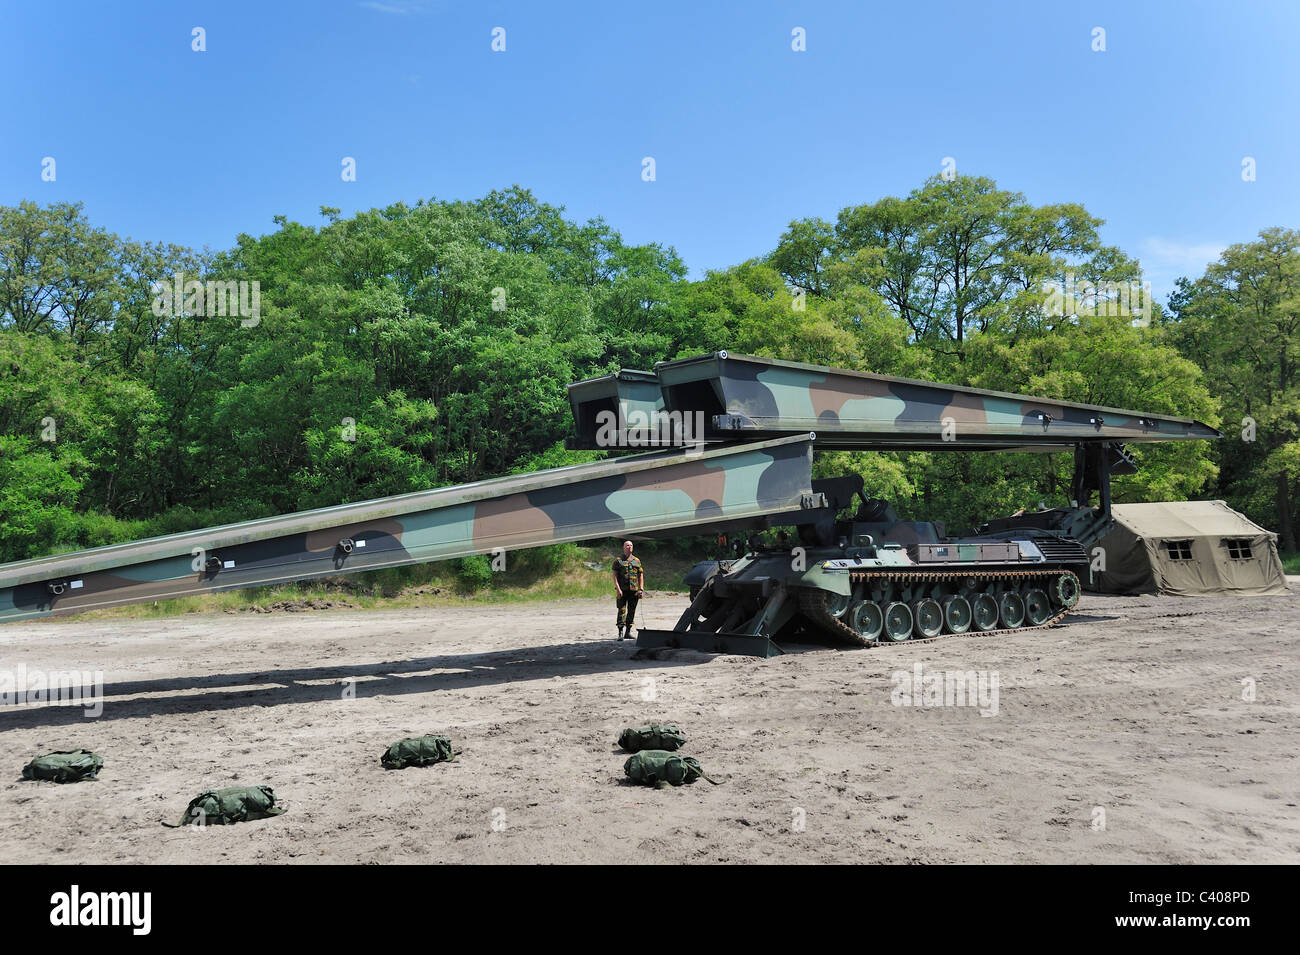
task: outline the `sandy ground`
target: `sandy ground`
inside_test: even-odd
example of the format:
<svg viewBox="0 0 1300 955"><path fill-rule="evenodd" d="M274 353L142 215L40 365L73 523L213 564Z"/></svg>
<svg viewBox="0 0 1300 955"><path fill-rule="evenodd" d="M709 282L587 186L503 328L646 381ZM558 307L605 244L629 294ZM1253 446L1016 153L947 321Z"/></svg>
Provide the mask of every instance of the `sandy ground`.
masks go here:
<svg viewBox="0 0 1300 955"><path fill-rule="evenodd" d="M612 602L566 601L501 608L187 616L169 619L42 622L0 627L0 668L103 670L106 702L98 719L79 708L28 703L0 707L0 857L10 862L821 862L966 863L993 862L1296 862L1300 848L1300 652L1295 625L1300 593L1281 598L1209 599L1087 597L1067 624L1043 631L859 651L806 648L769 661L677 651L660 660L635 660L630 645L609 641ZM685 750L726 782L655 791L627 784L615 739L621 726L674 720L691 738ZM289 812L274 819L206 830L165 828L202 789L263 783L272 785ZM983 717L978 706L897 706L890 699L921 663L923 674L981 670L998 676L997 714ZM22 765L35 753L77 747L94 748L107 762L99 781L66 786L18 780ZM377 760L391 740L427 732L446 732L464 752L454 764L388 773ZM664 594L642 604L651 625L670 626L686 601Z"/></svg>

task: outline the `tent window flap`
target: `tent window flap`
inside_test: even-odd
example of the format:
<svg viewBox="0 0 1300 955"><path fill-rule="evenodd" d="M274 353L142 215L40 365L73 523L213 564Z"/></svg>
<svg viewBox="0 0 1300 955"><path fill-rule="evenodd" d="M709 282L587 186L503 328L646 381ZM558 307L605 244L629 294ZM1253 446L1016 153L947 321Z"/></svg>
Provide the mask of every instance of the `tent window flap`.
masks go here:
<svg viewBox="0 0 1300 955"><path fill-rule="evenodd" d="M1247 539L1225 539L1223 542L1227 549L1229 558L1236 560L1247 560L1252 559L1251 542Z"/></svg>
<svg viewBox="0 0 1300 955"><path fill-rule="evenodd" d="M1191 539L1185 540L1171 540L1165 542L1166 551L1170 560L1177 561L1192 561L1191 544Z"/></svg>

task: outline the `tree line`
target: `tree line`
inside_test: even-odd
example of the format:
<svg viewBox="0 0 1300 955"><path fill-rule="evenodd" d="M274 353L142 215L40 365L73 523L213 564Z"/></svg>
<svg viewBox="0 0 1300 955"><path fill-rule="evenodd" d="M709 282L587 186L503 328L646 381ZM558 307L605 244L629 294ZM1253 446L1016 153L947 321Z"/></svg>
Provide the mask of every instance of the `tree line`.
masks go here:
<svg viewBox="0 0 1300 955"><path fill-rule="evenodd" d="M126 240L89 221L78 204L0 206L0 561L587 460L595 454L563 450L571 426L565 384L578 379L718 349L1198 418L1228 431L1227 440L1137 447L1140 473L1115 480L1117 501L1221 497L1282 534L1284 549L1293 550L1300 457L1295 343L1300 233L1276 228L1229 250L1201 276L1184 278L1165 307L1142 299L1140 262L1102 241L1100 221L1075 204L1036 206L984 177L935 178L907 195L843 209L833 223L814 217L793 222L769 254L691 281L677 251L665 244L630 245L602 218L579 223L519 186L474 200L400 203L347 217L325 206L315 227L276 216L274 230L215 253ZM915 519L944 519L952 529L1068 496L1071 456L917 453L823 453L817 473L862 472L870 489ZM229 293L218 314L197 293L218 283Z"/></svg>

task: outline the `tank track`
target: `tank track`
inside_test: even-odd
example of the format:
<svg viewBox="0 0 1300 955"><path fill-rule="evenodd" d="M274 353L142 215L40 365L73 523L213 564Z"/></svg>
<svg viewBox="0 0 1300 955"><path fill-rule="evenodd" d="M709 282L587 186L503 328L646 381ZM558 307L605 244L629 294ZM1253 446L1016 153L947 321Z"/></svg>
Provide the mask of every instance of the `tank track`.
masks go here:
<svg viewBox="0 0 1300 955"><path fill-rule="evenodd" d="M1016 627L985 630L970 629L962 633L942 633L933 637L910 636L907 640L868 639L829 612L826 602L827 590L805 589L799 592L799 607L805 618L824 633L836 639L839 643L865 647L900 646L932 642L954 637L978 637L1050 628L1061 620L1077 603L1061 607L1048 619L1039 624L1026 624ZM851 573L850 578L854 585L876 579L888 579L895 582L924 584L952 580L974 579L978 582L1006 579L1041 580L1049 597L1053 592L1047 585L1061 577L1073 578L1077 594L1082 594L1082 589L1077 577L1071 570L1047 569L1018 571L888 571Z"/></svg>

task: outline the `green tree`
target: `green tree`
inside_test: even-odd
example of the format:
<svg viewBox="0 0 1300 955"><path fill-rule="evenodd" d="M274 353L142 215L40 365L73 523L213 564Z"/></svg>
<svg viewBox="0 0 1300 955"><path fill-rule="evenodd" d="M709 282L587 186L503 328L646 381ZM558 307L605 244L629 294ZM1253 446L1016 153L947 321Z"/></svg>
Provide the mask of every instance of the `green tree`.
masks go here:
<svg viewBox="0 0 1300 955"><path fill-rule="evenodd" d="M1023 310L1036 311L1045 281L1063 282L1068 269L1094 281L1127 281L1137 276L1137 265L1101 244L1097 231L1102 222L1074 203L1033 207L1021 194L999 189L993 179L961 176L950 181L936 175L903 199L891 197L841 210L833 230L821 219L797 220L783 236L770 260L791 285L821 296L858 285L875 293L908 325L916 342L960 345L972 335Z"/></svg>
<svg viewBox="0 0 1300 955"><path fill-rule="evenodd" d="M1234 432L1219 450L1223 464L1224 494L1259 519L1266 506L1285 550L1296 550L1297 490L1300 471L1300 232L1279 228L1263 229L1256 241L1231 245L1195 282L1183 281L1171 301L1174 314L1168 326L1172 337L1184 354L1204 368L1212 389L1223 400L1225 416Z"/></svg>

